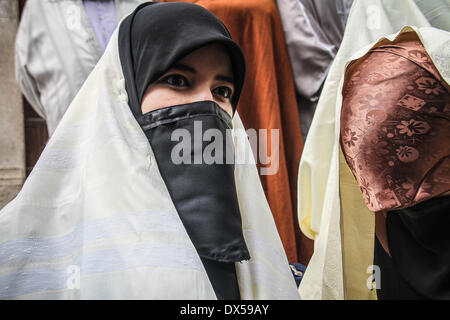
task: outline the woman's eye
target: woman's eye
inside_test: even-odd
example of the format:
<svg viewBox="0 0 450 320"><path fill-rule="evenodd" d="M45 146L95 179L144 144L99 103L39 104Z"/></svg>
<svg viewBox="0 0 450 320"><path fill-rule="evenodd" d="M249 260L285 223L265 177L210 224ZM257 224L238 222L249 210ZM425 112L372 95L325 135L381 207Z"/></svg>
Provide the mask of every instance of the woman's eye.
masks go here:
<svg viewBox="0 0 450 320"><path fill-rule="evenodd" d="M224 86L222 86L213 90L214 93L217 94L223 98L227 99L231 99L232 94L232 90L228 87Z"/></svg>
<svg viewBox="0 0 450 320"><path fill-rule="evenodd" d="M178 75L169 75L163 79L163 81L172 86L177 87L184 87L188 85L188 81L187 80L184 76Z"/></svg>

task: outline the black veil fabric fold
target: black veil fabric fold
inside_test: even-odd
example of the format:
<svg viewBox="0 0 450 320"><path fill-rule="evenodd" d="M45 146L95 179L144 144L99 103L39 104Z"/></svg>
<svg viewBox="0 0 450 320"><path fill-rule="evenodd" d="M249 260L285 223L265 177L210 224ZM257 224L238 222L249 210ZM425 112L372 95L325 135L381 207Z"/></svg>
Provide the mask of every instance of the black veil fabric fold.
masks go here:
<svg viewBox="0 0 450 320"><path fill-rule="evenodd" d="M381 246L375 247L375 258L381 269L381 290L379 290L381 299L419 299L450 300L450 234L447 230L450 225L450 195L432 198L408 208L388 212L386 222L387 233L391 257L387 255Z"/></svg>
<svg viewBox="0 0 450 320"><path fill-rule="evenodd" d="M170 3L148 2L137 7L134 12L124 19L119 28L119 54L122 65L130 107L135 117L142 116L141 102L148 85L155 81L161 76L176 62L193 51L210 43L218 42L224 45L230 57L232 65L235 89L232 99L233 110L236 110L237 104L244 81L245 75L245 60L241 49L232 39L225 25L214 15L206 9L198 5L180 2Z"/></svg>
<svg viewBox="0 0 450 320"><path fill-rule="evenodd" d="M159 170L179 215L188 234L200 257L215 261L231 263L250 259L250 255L243 236L241 216L234 175L234 149L231 131L231 116L213 101L199 101L197 102L158 109L145 114L138 121L153 149ZM203 140L200 135L209 130L214 130L221 134L211 139L223 147L214 151L215 159L207 159L202 156L207 149L211 147L209 139ZM183 149L183 159L174 160L181 150L176 147L186 143L190 146L187 151ZM180 130L184 132L183 137L173 137L173 133Z"/></svg>

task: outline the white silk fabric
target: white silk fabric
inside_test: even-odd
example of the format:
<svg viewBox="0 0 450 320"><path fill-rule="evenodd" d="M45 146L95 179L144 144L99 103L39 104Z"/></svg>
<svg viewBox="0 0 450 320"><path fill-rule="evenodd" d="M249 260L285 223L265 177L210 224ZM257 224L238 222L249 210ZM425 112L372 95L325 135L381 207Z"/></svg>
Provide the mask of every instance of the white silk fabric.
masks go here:
<svg viewBox="0 0 450 320"><path fill-rule="evenodd" d="M127 103L127 95L118 50L118 37L117 28L104 54L74 99L17 197L0 212L0 298L5 299L217 299L199 257L179 217L158 169L153 152L146 137L133 116ZM237 275L242 299L299 299L296 285L260 183L255 164L236 165L235 175L244 235L251 256L251 260L236 263ZM252 155L249 142L236 143L236 154L244 153ZM234 129L244 129L237 113L233 119Z"/></svg>

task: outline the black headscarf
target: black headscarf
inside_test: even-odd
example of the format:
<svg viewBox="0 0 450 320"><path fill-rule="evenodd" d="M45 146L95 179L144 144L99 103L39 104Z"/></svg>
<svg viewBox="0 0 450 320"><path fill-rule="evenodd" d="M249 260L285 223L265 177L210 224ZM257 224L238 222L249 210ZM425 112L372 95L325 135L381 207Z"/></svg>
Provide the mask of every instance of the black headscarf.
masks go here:
<svg viewBox="0 0 450 320"><path fill-rule="evenodd" d="M124 19L119 28L119 53L125 80L125 84L129 99L129 105L135 117L142 116L141 103L147 87L161 76L174 64L183 57L197 49L211 43L220 43L224 45L230 57L232 65L235 89L232 99L233 112L236 110L245 75L245 62L243 54L240 48L232 39L225 25L214 15L206 9L198 5L183 2L169 3L147 2L137 7L134 12Z"/></svg>

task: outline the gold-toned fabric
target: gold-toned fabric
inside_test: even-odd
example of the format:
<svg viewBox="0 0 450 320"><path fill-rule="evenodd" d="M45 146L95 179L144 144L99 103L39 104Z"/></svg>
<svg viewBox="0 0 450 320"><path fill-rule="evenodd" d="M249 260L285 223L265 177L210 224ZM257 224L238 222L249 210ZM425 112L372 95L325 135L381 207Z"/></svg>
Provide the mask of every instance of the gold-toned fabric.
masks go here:
<svg viewBox="0 0 450 320"><path fill-rule="evenodd" d="M373 266L375 231L375 219L374 215L366 206L358 185L351 171L346 162L341 149L339 151L339 164L340 168L339 175L339 191L341 210L342 264L345 271L344 278L344 293L345 299L358 300L377 300L376 290L373 289L373 283L370 279L372 272L370 266Z"/></svg>
<svg viewBox="0 0 450 320"><path fill-rule="evenodd" d="M362 58L350 64L347 69L343 90L343 103L341 117L341 145L348 164L356 178L368 208L374 212L406 208L444 193L450 189L450 99L449 88L442 79L414 31L400 35L393 43L386 43L371 50Z"/></svg>

